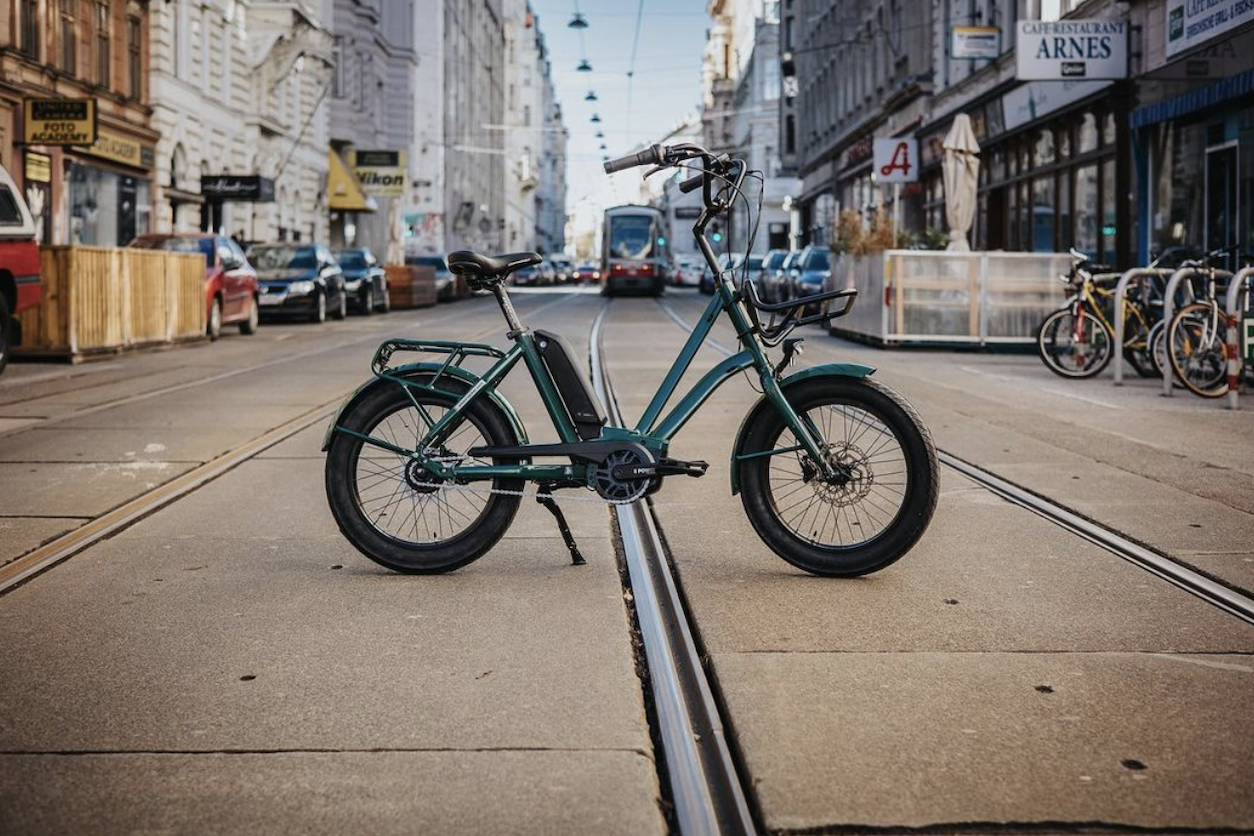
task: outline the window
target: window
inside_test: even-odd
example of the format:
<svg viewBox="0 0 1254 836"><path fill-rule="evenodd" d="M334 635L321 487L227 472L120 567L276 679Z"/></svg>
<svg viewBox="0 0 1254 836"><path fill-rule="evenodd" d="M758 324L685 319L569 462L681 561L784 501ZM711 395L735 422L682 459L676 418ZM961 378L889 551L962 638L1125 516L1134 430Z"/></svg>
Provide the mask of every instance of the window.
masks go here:
<svg viewBox="0 0 1254 836"><path fill-rule="evenodd" d="M792 154L796 152L796 122L794 114L788 114L785 120L785 135L784 139L785 145L785 153Z"/></svg>
<svg viewBox="0 0 1254 836"><path fill-rule="evenodd" d="M340 99L345 97L344 82L344 67L343 36L336 35L333 40L332 60L331 94L333 98Z"/></svg>
<svg viewBox="0 0 1254 836"><path fill-rule="evenodd" d="M60 64L62 70L72 75L77 75L77 47L75 35L75 12L74 7L76 0L59 0L59 23Z"/></svg>
<svg viewBox="0 0 1254 836"><path fill-rule="evenodd" d="M142 22L140 17L128 15L126 28L128 93L131 98L142 99L143 70L142 65Z"/></svg>
<svg viewBox="0 0 1254 836"><path fill-rule="evenodd" d="M94 22L96 46L95 55L95 77L97 84L103 87L109 87L111 78L110 66L111 58L111 43L110 6L108 2L96 2L94 6Z"/></svg>
<svg viewBox="0 0 1254 836"><path fill-rule="evenodd" d="M6 225L10 226L22 224L23 220L21 212L12 192L6 186L0 186L0 225Z"/></svg>
<svg viewBox="0 0 1254 836"><path fill-rule="evenodd" d="M20 5L21 15L20 29L21 33L21 51L28 56L36 60L40 58L39 42L41 35L41 28L39 24L39 0L22 0Z"/></svg>

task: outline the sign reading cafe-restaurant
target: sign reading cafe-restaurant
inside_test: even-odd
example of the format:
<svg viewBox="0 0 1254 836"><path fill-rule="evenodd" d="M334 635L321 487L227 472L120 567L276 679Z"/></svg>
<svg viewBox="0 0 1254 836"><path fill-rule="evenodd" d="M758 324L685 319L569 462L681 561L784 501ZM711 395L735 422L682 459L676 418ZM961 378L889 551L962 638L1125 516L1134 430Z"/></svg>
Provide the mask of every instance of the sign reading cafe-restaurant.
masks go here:
<svg viewBox="0 0 1254 836"><path fill-rule="evenodd" d="M1018 80L1068 80L1072 79L1109 80L1126 78L1128 69L1128 23L1121 20L1077 20L1037 21L1018 22L1016 46Z"/></svg>

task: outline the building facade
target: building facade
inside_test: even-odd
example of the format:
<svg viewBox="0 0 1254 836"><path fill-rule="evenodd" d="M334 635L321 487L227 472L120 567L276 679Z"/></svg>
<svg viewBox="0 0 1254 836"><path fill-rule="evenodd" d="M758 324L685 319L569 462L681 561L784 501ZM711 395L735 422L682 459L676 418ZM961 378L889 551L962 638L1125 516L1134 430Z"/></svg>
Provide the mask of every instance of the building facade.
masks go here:
<svg viewBox="0 0 1254 836"><path fill-rule="evenodd" d="M112 246L125 243L153 227L154 183L158 134L152 123L148 80L150 4L136 0L8 0L0 10L0 160L23 191L34 216L40 241L57 244L75 243ZM99 139L91 147L23 144L23 103L28 99L83 99L95 99Z"/></svg>

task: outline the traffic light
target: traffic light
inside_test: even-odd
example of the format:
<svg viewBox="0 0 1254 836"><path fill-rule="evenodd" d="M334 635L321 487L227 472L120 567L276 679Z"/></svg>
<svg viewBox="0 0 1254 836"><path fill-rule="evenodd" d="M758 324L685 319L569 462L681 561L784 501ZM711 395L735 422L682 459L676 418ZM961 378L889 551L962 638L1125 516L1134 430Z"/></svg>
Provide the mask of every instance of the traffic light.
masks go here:
<svg viewBox="0 0 1254 836"><path fill-rule="evenodd" d="M723 239L722 223L716 222L711 225L711 230L710 237L712 242L717 243L721 242Z"/></svg>
<svg viewBox="0 0 1254 836"><path fill-rule="evenodd" d="M666 240L664 236L658 236L657 243L659 247L666 247Z"/></svg>

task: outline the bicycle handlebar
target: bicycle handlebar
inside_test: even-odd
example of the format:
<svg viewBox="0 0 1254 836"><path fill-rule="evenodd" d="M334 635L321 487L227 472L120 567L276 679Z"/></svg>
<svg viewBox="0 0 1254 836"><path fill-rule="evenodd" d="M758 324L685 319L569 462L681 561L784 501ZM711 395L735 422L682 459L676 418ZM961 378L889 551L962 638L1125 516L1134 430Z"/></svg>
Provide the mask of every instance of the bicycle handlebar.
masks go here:
<svg viewBox="0 0 1254 836"><path fill-rule="evenodd" d="M604 163L605 173L610 174L627 169L645 165L664 165L666 157L665 149L659 144L655 144L642 151L634 154L630 154Z"/></svg>

